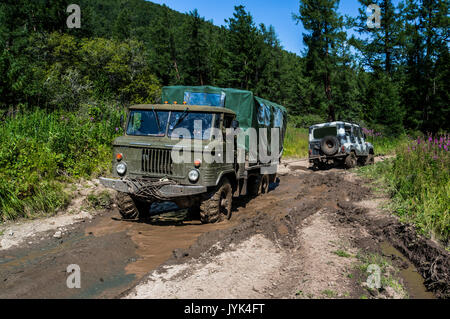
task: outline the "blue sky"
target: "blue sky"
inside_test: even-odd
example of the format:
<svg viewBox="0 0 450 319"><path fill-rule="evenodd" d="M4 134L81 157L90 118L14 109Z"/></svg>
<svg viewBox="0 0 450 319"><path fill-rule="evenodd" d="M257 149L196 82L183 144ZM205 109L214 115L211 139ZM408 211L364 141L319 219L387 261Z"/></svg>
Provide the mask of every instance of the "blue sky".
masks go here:
<svg viewBox="0 0 450 319"><path fill-rule="evenodd" d="M301 55L304 48L302 37L304 30L300 23L298 26L292 18L292 13L297 14L299 9L299 0L199 0L150 0L153 2L166 5L175 10L184 13L198 9L200 15L207 20L212 20L215 25L225 25L224 20L232 16L235 6L242 4L246 7L246 11L250 12L256 24L264 23L266 26L273 25L284 49ZM357 0L340 0L340 13L355 17L359 14L358 10L361 6Z"/></svg>

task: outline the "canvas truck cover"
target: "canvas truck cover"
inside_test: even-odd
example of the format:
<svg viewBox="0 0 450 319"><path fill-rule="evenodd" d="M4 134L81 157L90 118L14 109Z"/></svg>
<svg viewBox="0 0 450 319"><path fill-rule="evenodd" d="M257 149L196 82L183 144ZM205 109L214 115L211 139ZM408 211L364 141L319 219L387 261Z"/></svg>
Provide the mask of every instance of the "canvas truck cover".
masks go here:
<svg viewBox="0 0 450 319"><path fill-rule="evenodd" d="M168 86L162 88L162 101L171 104L175 102L181 104L185 101L187 105L202 105L224 107L235 112L241 129L245 130L251 127L256 129L278 127L280 128L280 151L281 153L287 122L287 110L282 106L264 99L254 96L251 91L242 90L227 88L221 88L210 86ZM245 147L248 151L248 140ZM268 142L270 144L270 137Z"/></svg>

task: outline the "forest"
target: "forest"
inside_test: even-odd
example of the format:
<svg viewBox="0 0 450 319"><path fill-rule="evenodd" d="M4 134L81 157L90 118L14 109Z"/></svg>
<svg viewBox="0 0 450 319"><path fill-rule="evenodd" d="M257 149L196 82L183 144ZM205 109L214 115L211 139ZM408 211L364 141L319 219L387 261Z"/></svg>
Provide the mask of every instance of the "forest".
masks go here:
<svg viewBox="0 0 450 319"><path fill-rule="evenodd" d="M81 28L69 29L66 25L68 1L5 0L0 6L0 71L4 75L0 80L0 108L4 113L37 108L48 110L75 110L85 103L105 102L125 105L144 102L157 102L161 85L210 85L251 90L257 95L286 106L295 126L305 126L320 120L348 120L359 121L386 134L395 134L411 131L431 132L448 131L449 125L449 69L449 2L444 0L402 0L395 6L391 0L360 0L360 15L356 17L343 16L338 11L339 0L305 0L299 2L299 10L287 19L294 19L305 27L306 33L298 35L299 41L304 41L306 49L302 57L284 50L273 26L264 24L256 25L252 16L243 6L237 6L232 16L226 20L225 26L219 27L204 19L197 10L186 13L179 13L164 6L141 0L80 0ZM367 19L366 7L372 3L380 5L382 18L380 28L369 28L366 23ZM359 36L349 35L349 29L356 30Z"/></svg>
<svg viewBox="0 0 450 319"><path fill-rule="evenodd" d="M285 156L306 157L308 148L307 126L325 121L343 120L361 123L377 154L396 153L395 159L362 171L371 178L378 179L393 198L399 214L415 222L427 235L431 232L447 242L450 234L449 206L450 191L449 80L450 76L449 31L449 0L360 0L359 17L344 16L339 11L339 0L300 0L297 11L287 18L303 24L305 32L297 37L306 46L301 55L285 51L271 23L257 25L251 13L243 6L237 6L223 26L216 26L195 9L185 14L145 0L79 0L81 28L67 28L69 0L3 0L0 4L0 208L0 221L53 213L67 206L71 198L70 185L83 179L91 179L110 172L112 140L123 133L120 119L129 104L161 102L161 87L168 85L208 85L250 90L256 95L285 106L289 114L287 134L285 140ZM380 27L368 28L366 7L376 3L381 9Z"/></svg>

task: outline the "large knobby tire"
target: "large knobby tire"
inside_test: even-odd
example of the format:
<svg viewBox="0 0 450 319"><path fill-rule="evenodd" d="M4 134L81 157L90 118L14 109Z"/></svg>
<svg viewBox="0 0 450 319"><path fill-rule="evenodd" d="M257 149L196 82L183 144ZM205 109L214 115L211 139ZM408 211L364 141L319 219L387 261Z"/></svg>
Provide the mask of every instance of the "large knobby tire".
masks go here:
<svg viewBox="0 0 450 319"><path fill-rule="evenodd" d="M226 218L229 219L231 218L232 203L232 192L233 192L231 184L227 178L223 178L216 191L211 193L207 195L207 199L203 200L200 205L200 219L203 224L220 222Z"/></svg>
<svg viewBox="0 0 450 319"><path fill-rule="evenodd" d="M338 151L339 147L339 143L338 139L334 136L325 136L321 141L321 149L324 154L330 156L335 155Z"/></svg>
<svg viewBox="0 0 450 319"><path fill-rule="evenodd" d="M140 201L134 198L128 194L121 192L117 192L116 199L119 211L123 219L129 220L132 219L137 219L141 217L146 217L149 213L151 203Z"/></svg>
<svg viewBox="0 0 450 319"><path fill-rule="evenodd" d="M354 168L357 164L357 158L354 152L352 152L346 157L345 162L346 169L347 168Z"/></svg>

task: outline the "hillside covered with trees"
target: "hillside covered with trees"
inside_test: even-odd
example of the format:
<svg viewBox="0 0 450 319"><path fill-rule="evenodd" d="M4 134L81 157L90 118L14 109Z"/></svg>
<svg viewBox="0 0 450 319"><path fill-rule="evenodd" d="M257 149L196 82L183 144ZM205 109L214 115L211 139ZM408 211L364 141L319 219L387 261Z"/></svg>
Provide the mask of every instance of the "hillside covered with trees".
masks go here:
<svg viewBox="0 0 450 319"><path fill-rule="evenodd" d="M68 29L66 25L68 1L6 0L0 6L0 72L4 75L0 80L0 106L2 110L32 109L37 107L49 110L59 109L74 110L84 103L99 101L114 101L123 104L158 101L160 87L164 85L211 85L252 90L258 95L288 107L294 123L299 126L320 120L333 119L361 121L388 134L402 132L406 129L436 132L449 129L449 94L448 1L416 0L402 0L396 7L391 0L361 0L360 17L343 17L338 10L339 0L305 0L299 2L299 11L293 18L302 23L307 32L298 36L306 45L305 55L301 57L283 50L274 28L269 25L256 25L251 14L239 5L224 27L219 27L204 19L197 10L184 14L144 0L79 0L82 16L80 29ZM381 8L381 28L368 29L367 24L366 5L376 2ZM349 36L348 28L355 28L360 36Z"/></svg>

